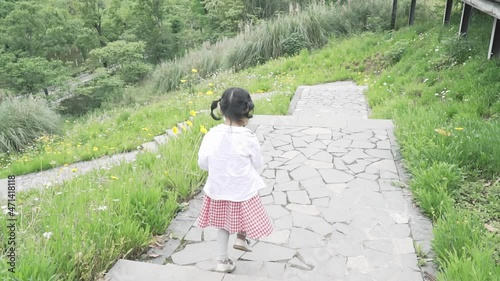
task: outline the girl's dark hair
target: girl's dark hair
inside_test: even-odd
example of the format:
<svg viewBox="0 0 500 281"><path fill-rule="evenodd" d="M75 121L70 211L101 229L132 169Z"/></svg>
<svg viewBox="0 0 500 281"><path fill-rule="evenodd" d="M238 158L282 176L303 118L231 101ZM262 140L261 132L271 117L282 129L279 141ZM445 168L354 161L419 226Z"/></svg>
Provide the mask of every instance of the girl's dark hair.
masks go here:
<svg viewBox="0 0 500 281"><path fill-rule="evenodd" d="M223 116L217 116L214 111L220 103L220 110L222 114L231 120L231 122L240 122L244 117L248 118L252 118L254 104L248 91L245 90L245 89L233 87L227 89L223 92L222 97L218 100L213 101L211 105L211 116L216 120L221 120Z"/></svg>

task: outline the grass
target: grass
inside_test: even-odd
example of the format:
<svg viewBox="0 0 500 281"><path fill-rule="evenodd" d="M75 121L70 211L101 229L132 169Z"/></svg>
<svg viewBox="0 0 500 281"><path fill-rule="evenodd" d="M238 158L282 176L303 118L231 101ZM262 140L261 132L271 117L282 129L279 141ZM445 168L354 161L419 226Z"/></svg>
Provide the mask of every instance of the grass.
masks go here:
<svg viewBox="0 0 500 281"><path fill-rule="evenodd" d="M469 281L474 280L499 280L499 235L488 231L484 225L498 226L499 210L498 206L499 150L500 85L498 78L498 61L486 61L485 56L492 19L475 15L468 39L453 42L457 32L455 27L441 26L436 20L395 32L367 33L340 40L332 40L322 50L314 51L303 50L295 57L273 59L264 65L236 73L221 73L207 80L199 79L192 83L185 83L181 91L195 93L178 95L173 99L150 96L151 105L132 109L117 109L115 119L122 111L131 113L126 122L137 122L135 137L145 133L142 129L150 120L134 113L148 111L156 106L165 110L169 102L180 107L179 122L188 118L190 109L203 109L227 86L236 85L248 88L252 93L274 91L285 93L275 99L279 102L258 101L256 114L263 114L267 110L284 113L292 91L298 86L350 79L369 86L367 97L375 118L389 118L395 121L398 140L401 145L405 165L412 177L410 186L420 207L433 219L435 240L433 245L440 271L439 280ZM168 143L172 150L158 158L145 153L135 164L125 164L108 171L99 171L42 192L33 191L19 194L23 208L20 212L23 253L29 253L20 262L25 274L39 274L40 280L64 274L85 280L108 268L118 257L137 254L144 249L152 234L163 231L178 201L191 193L202 179L194 176L195 165L186 165L184 174L169 179L168 175L193 155L193 149L199 136L195 127L181 142L192 143L185 145ZM199 123L209 125L209 120L197 115ZM97 116L85 126L98 126ZM97 241L101 247L91 247L86 241ZM47 240L42 234L52 230L53 236ZM138 198L135 202L126 196L127 192ZM35 198L45 201L43 205L37 205ZM92 256L93 264L90 257L81 257L80 252ZM51 251L49 255L44 255L45 247ZM167 164L168 156L175 160ZM44 208L39 212L35 211L37 206ZM55 223L67 219L67 224ZM70 238L76 232L79 239ZM95 224L84 223L88 219ZM102 254L101 249L110 249ZM95 233L106 233L99 237Z"/></svg>

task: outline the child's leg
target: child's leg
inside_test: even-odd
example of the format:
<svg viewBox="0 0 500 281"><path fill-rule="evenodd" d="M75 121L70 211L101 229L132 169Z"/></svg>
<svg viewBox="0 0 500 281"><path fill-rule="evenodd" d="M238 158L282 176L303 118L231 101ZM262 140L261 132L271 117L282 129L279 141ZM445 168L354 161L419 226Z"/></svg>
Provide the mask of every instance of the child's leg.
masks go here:
<svg viewBox="0 0 500 281"><path fill-rule="evenodd" d="M228 246L229 232L224 229L218 229L217 238L217 246L216 259L219 260L223 260L228 259Z"/></svg>
<svg viewBox="0 0 500 281"><path fill-rule="evenodd" d="M237 233L237 238L242 240L246 240L246 232L241 232Z"/></svg>

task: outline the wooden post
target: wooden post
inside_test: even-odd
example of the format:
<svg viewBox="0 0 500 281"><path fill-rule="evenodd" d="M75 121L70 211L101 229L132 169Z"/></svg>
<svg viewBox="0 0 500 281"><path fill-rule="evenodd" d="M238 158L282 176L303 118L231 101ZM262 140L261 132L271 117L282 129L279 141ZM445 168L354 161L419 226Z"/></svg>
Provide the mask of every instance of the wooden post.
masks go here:
<svg viewBox="0 0 500 281"><path fill-rule="evenodd" d="M450 23L452 7L453 7L453 0L447 0L446 6L445 7L445 11L443 20L443 24L448 24Z"/></svg>
<svg viewBox="0 0 500 281"><path fill-rule="evenodd" d="M391 17L391 29L396 29L397 10L397 8L398 0L393 0L392 19Z"/></svg>
<svg viewBox="0 0 500 281"><path fill-rule="evenodd" d="M467 33L473 7L471 5L464 3L460 27L459 34L459 36L466 36Z"/></svg>
<svg viewBox="0 0 500 281"><path fill-rule="evenodd" d="M411 0L410 14L409 17L409 25L413 25L414 23L415 16L416 4L416 0Z"/></svg>
<svg viewBox="0 0 500 281"><path fill-rule="evenodd" d="M496 18L494 20L492 33L491 38L490 46L488 55L488 59L490 59L493 57L500 57L500 20Z"/></svg>

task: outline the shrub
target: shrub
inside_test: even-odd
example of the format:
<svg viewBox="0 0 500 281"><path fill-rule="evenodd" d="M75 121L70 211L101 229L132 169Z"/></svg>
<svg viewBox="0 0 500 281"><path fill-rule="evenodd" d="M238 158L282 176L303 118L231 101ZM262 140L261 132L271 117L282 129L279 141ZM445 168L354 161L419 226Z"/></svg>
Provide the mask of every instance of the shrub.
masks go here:
<svg viewBox="0 0 500 281"><path fill-rule="evenodd" d="M437 256L437 261L440 266L446 266L450 254L455 256L459 259L466 259L471 257L471 250L477 247L483 250L494 247L491 247L488 243L486 230L476 216L466 211L460 211L450 210L444 217L435 224L433 246ZM472 280L486 280L484 279L469 279ZM492 252L488 257L491 259Z"/></svg>
<svg viewBox="0 0 500 281"><path fill-rule="evenodd" d="M38 138L44 135L56 134L60 132L61 121L59 116L50 108L46 101L40 99L36 99L32 97L23 98L5 99L0 104L0 131L0 152L4 153L21 151L34 142Z"/></svg>
<svg viewBox="0 0 500 281"><path fill-rule="evenodd" d="M121 99L123 92L124 83L118 76L110 76L105 69L100 68L96 71L97 76L86 84L87 85L78 88L75 94L61 101L59 105L59 110L62 114L73 115L82 115L93 109L100 107L103 102L108 101L116 101Z"/></svg>

